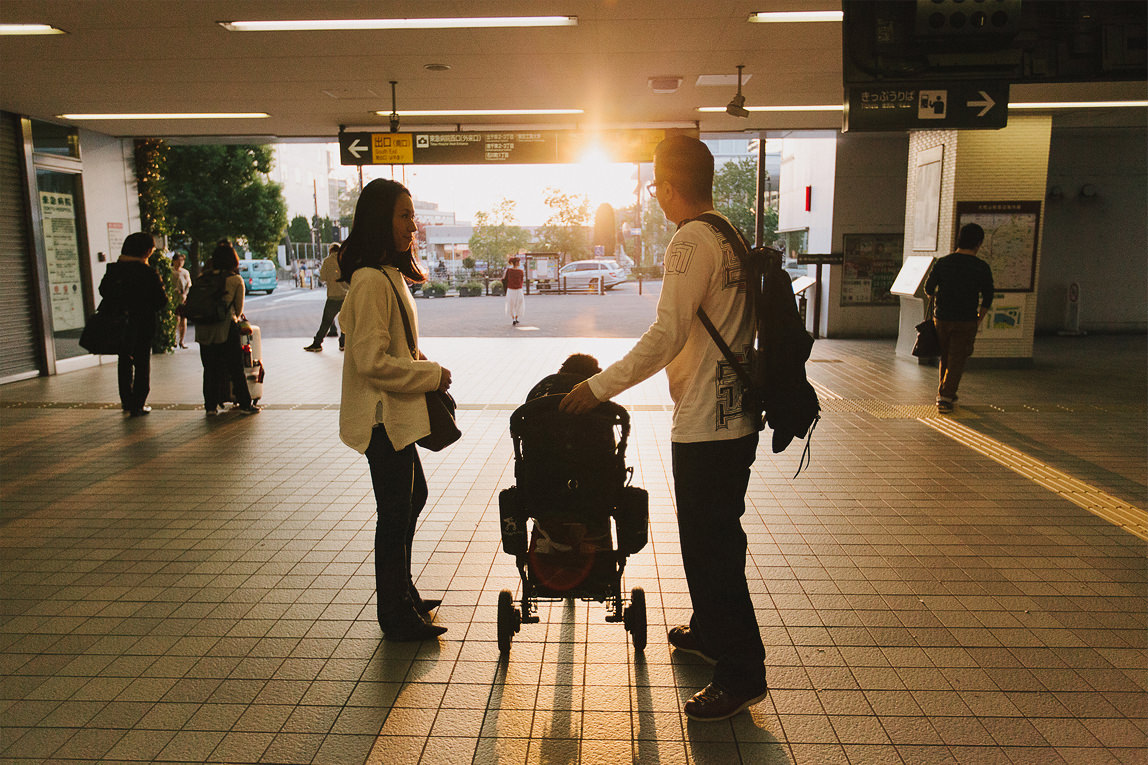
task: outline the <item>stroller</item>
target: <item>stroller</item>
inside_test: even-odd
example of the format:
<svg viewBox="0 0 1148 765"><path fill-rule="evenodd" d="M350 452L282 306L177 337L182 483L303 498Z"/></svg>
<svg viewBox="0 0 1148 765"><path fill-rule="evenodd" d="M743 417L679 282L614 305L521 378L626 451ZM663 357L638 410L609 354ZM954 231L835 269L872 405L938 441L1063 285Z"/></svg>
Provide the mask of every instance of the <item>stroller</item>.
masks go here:
<svg viewBox="0 0 1148 765"><path fill-rule="evenodd" d="M612 402L604 402L588 414L573 416L557 410L563 395L544 395L520 406L510 417L510 430L514 448L516 485L499 492L503 551L515 557L522 583L521 605L515 606L511 590L501 590L498 602L497 636L500 653L509 653L511 641L523 623L537 623L536 603L575 598L607 604L607 622L622 622L637 650L644 650L647 640L645 593L639 586L633 589L627 602L622 593L622 575L627 557L643 549L648 540L648 493L628 484L633 471L624 464L630 425L627 410Z"/></svg>

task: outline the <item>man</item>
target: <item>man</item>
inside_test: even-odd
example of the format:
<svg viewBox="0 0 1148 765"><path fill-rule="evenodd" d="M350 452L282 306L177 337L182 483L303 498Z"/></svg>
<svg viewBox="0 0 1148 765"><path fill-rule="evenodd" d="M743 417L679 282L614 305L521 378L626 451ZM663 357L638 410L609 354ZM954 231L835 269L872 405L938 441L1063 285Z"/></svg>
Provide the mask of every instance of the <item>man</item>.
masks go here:
<svg viewBox="0 0 1148 765"><path fill-rule="evenodd" d="M682 557L693 610L689 624L671 628L667 639L675 650L697 655L715 666L712 681L684 704L688 718L704 721L725 720L764 698L767 692L763 645L745 575L747 540L740 521L745 509L745 494L759 438L754 421L741 409L742 386L695 313L700 306L735 352L745 352L750 344L752 328L745 315L745 293L735 252L711 225L691 219L712 210L713 158L706 146L695 138L675 134L660 143L655 152L655 180L650 189L668 220L680 226L665 251L664 278L655 321L626 357L575 387L562 402L562 410L581 414L665 368L674 405L672 431L672 464Z"/></svg>
<svg viewBox="0 0 1148 765"><path fill-rule="evenodd" d="M156 314L167 305L167 296L159 275L148 263L155 250L153 235L145 232L137 232L129 235L122 244L121 255L116 263L109 264L98 290L105 300L126 310L128 317L128 329L123 348L118 358L118 382L122 411L133 417L149 415L151 408L145 405L150 389L150 359L156 324Z"/></svg>
<svg viewBox="0 0 1148 765"><path fill-rule="evenodd" d="M925 292L934 298L934 320L940 344L940 365L937 409L940 414L952 414L957 396L957 391L967 360L973 352L979 324L992 305L994 288L992 273L988 264L976 255L984 239L984 230L978 224L967 224L959 230L956 250L934 264L926 281Z"/></svg>
<svg viewBox="0 0 1148 765"><path fill-rule="evenodd" d="M330 245L329 253L322 263L320 269L320 278L326 286L327 295L319 329L310 345L303 349L307 351L319 352L323 350L322 344L329 331L334 332L334 321L341 309L349 287L347 283L340 281L341 277L339 258L340 246L337 242ZM339 333L339 349L344 351L345 335Z"/></svg>

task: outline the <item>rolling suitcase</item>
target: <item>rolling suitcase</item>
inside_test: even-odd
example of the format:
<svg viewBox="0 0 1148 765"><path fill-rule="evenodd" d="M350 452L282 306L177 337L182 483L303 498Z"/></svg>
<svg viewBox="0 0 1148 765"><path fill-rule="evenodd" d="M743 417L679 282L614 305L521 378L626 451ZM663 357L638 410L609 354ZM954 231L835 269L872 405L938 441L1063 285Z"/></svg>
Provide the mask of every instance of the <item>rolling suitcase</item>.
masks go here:
<svg viewBox="0 0 1148 765"><path fill-rule="evenodd" d="M243 356L244 373L247 381L248 391L253 403L258 403L262 397L264 376L265 372L262 360L261 332L258 326L243 321L239 326L240 340Z"/></svg>

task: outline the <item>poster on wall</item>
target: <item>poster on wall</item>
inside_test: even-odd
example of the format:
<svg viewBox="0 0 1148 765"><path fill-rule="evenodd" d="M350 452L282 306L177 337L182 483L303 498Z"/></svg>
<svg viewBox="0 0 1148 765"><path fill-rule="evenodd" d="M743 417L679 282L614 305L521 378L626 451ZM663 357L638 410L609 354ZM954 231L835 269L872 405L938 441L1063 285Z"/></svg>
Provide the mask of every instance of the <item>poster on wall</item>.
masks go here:
<svg viewBox="0 0 1148 765"><path fill-rule="evenodd" d="M121 253L122 246L125 239L124 226L123 222L107 222L108 240L108 249L107 254L112 261Z"/></svg>
<svg viewBox="0 0 1148 765"><path fill-rule="evenodd" d="M1023 334L1023 328L1025 317L1025 298L1018 294L995 294L993 305L984 319L981 329L981 334L986 337L1003 338L1013 335Z"/></svg>
<svg viewBox="0 0 1148 765"><path fill-rule="evenodd" d="M937 247L944 145L927 149L918 153L915 182L914 219L913 230L913 251L936 251Z"/></svg>
<svg viewBox="0 0 1148 765"><path fill-rule="evenodd" d="M73 194L58 192L40 192L40 198L48 285L54 333L82 328L85 322L74 199Z"/></svg>
<svg viewBox="0 0 1148 765"><path fill-rule="evenodd" d="M903 234L844 234L843 275L841 286L841 306L875 306L898 305L898 299L889 291L901 267L903 240Z"/></svg>
<svg viewBox="0 0 1148 765"><path fill-rule="evenodd" d="M988 263L992 271L995 290L1005 292L1033 292L1035 278L1037 243L1041 205L1041 201L999 201L995 202L957 202L957 230L969 223L979 224L985 230L985 239L977 255Z"/></svg>

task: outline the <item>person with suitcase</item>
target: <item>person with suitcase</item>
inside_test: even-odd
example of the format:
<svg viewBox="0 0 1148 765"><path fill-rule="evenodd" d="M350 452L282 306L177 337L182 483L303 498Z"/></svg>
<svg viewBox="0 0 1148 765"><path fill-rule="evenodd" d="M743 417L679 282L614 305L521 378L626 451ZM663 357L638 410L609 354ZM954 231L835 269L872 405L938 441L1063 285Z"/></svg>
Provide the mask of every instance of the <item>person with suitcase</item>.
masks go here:
<svg viewBox="0 0 1148 765"><path fill-rule="evenodd" d="M244 371L238 324L243 315L244 285L239 273L239 258L233 246L223 239L212 253L209 269L201 273L197 279L219 302L218 312L224 318L211 322L195 322L196 340L199 345L204 374L203 379L204 406L207 416L215 416L228 398L228 385L232 388L240 412L245 415L256 414L261 410L252 400ZM192 291L198 292L194 283ZM189 305L193 299L189 293Z"/></svg>

